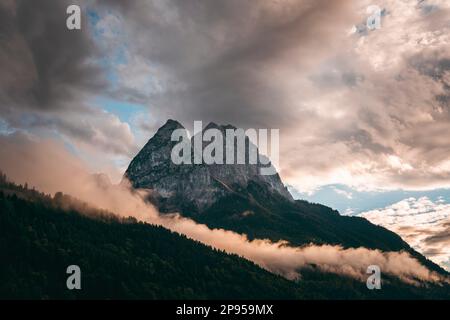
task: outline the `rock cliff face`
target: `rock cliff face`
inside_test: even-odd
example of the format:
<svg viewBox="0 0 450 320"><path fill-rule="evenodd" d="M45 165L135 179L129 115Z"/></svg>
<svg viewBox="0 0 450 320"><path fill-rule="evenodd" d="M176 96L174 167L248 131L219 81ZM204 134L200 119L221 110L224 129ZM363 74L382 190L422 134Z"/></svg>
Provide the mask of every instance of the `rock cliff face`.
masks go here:
<svg viewBox="0 0 450 320"><path fill-rule="evenodd" d="M153 193L152 200L156 202L162 211L189 210L193 213L200 213L224 197L247 188L250 182L255 183L269 192L278 194L290 201L294 200L282 182L278 174L270 175L261 175L259 169L262 165L259 161L255 164L235 164L192 164L174 164L171 159L172 148L179 142L171 140L172 132L177 129L184 129L181 124L173 120L168 120L148 142L131 162L124 176L134 188L152 189ZM203 130L216 129L222 132L233 127L229 126L221 126L211 123ZM246 147L252 146L247 138ZM203 143L204 148L208 143ZM192 142L191 151L194 148Z"/></svg>

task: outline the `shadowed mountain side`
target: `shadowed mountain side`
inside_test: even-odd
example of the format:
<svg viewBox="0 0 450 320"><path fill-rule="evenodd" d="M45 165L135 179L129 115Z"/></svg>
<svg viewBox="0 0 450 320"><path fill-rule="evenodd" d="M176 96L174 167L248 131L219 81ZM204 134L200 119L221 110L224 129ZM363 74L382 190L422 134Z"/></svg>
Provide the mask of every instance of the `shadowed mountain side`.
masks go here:
<svg viewBox="0 0 450 320"><path fill-rule="evenodd" d="M290 281L265 271L247 260L211 248L163 228L139 222L132 218L120 218L108 212L96 209L69 196L59 193L54 197L0 180L0 259L9 263L0 264L0 299L227 299L443 299L450 298L448 288L437 285L417 286L409 285L395 278L383 276L383 290L367 290L365 282L344 276L316 271L313 267L303 270L301 280ZM66 283L67 278L66 267L73 264L80 266L82 274L82 290L67 290Z"/></svg>

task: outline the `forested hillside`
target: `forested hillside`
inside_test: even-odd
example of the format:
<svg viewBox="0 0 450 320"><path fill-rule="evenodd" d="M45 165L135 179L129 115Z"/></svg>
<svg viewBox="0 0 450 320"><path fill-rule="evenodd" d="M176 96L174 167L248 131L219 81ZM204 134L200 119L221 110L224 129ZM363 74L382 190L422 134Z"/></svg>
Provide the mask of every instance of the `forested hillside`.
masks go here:
<svg viewBox="0 0 450 320"><path fill-rule="evenodd" d="M245 299L360 298L449 298L448 289L436 286L426 288L407 285L398 280L392 279L384 282L382 290L368 290L364 282L341 276L311 270L302 272L302 278L294 282L270 273L250 262L237 256L218 251L163 228L139 222L132 218L119 218L109 213L94 209L68 196L58 193L53 197L6 182L3 177L0 186L0 278L0 299L7 299L117 299L217 299L222 298ZM70 265L78 265L81 269L81 290L68 290L66 286L66 268Z"/></svg>

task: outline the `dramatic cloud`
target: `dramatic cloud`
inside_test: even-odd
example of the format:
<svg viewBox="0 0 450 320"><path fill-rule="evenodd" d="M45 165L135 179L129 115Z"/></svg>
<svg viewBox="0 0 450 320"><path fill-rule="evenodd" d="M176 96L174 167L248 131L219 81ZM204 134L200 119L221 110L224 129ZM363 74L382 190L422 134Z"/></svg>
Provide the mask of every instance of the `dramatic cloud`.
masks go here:
<svg viewBox="0 0 450 320"><path fill-rule="evenodd" d="M197 1L135 2L103 1L97 2L101 29L116 30L113 37L103 37L106 44L126 44L115 50L125 57L119 65L113 67L118 83L111 95L148 105L150 112L160 119L172 117L182 121L188 128L195 119L247 127L281 128L281 174L287 182L303 191L327 183L345 183L361 188L399 188L416 189L449 186L450 171L447 159L449 149L445 139L450 129L448 111L449 84L450 6L446 0L426 1L407 0L397 1L288 1L258 2L228 1L211 3ZM370 31L365 26L368 15L366 11L369 5L378 5L383 11L381 29Z"/></svg>
<svg viewBox="0 0 450 320"><path fill-rule="evenodd" d="M319 246L311 245L300 248L292 247L282 241L276 243L262 239L248 240L246 236L220 229L212 229L176 214L170 215L160 215L155 208L144 201L145 191L136 192L123 185L116 186L105 183L105 179L96 175L91 175L82 162L71 155L59 144L52 141L34 141L25 136L15 135L0 139L0 145L4 151L0 157L0 167L15 181L37 187L46 192L62 191L98 207L126 216L133 216L143 221L160 225L216 248L237 254L251 260L270 271L291 279L298 278L300 269L314 266L324 271L342 274L364 281L367 277L366 270L369 265L378 265L384 273L396 275L401 279L413 284L418 280L438 282L447 280L429 270L405 252L384 252L362 248L344 249L338 246Z"/></svg>
<svg viewBox="0 0 450 320"><path fill-rule="evenodd" d="M348 17L353 15L350 1L307 1L256 2L231 0L219 2L181 1L154 2L140 1L119 3L114 12L123 29L112 41L126 43L126 56L129 60L125 65L136 71L130 81L120 67L118 74L124 93L120 89L117 95L127 97L133 89L138 91L134 98L138 98L145 92L147 99L141 102L150 104L151 110L161 117L174 117L189 124L194 120L216 121L244 126L281 126L295 123L297 115L292 113L292 93L296 83L290 83L292 76L303 77L302 70L312 68L317 60L327 58L340 44L340 39L344 36ZM103 19L111 21L110 6L106 6ZM148 85L146 92L138 85L147 82L154 78L153 86ZM333 30L342 30L342 35L336 38ZM104 1L108 5L112 2Z"/></svg>
<svg viewBox="0 0 450 320"><path fill-rule="evenodd" d="M33 1L3 1L0 7L1 26L0 49L1 85L0 90L0 107L2 111L10 111L14 108L49 110L70 107L73 100L82 101L86 92L94 92L104 87L105 83L101 70L92 63L98 53L88 33L71 31L66 28L66 9L71 1L58 1L44 0L39 2Z"/></svg>
<svg viewBox="0 0 450 320"><path fill-rule="evenodd" d="M379 8L385 8L381 29L351 35L344 49L336 53L336 57L329 61L325 61L312 78L311 90L314 94L304 100L312 115L306 131L307 135L296 139L297 143L289 153L289 164L284 167L284 172L289 181L303 190L308 183L313 186L327 181L333 183L340 182L363 188L397 188L416 189L448 186L448 145L445 140L449 126L447 97L449 92L448 71L450 20L449 4L445 1L435 1L434 10L425 10L428 1L378 1ZM307 160L302 159L302 154L308 154Z"/></svg>
<svg viewBox="0 0 450 320"><path fill-rule="evenodd" d="M374 210L363 213L361 215L374 223L387 228L397 233L415 249L423 254L430 259L450 271L450 205L443 200L433 201L426 197L420 198L409 198L382 209Z"/></svg>
<svg viewBox="0 0 450 320"><path fill-rule="evenodd" d="M55 134L62 134L70 144L82 140L100 150L130 158L136 147L125 130L117 131L115 146L96 142L87 119L97 118L105 137L116 128L109 115L96 111L92 99L97 95L146 107L151 119L150 131L169 117L180 119L189 129L195 119L244 127L281 128L281 177L303 192L328 183L342 183L365 189L387 188L426 189L449 186L450 168L448 157L450 149L446 139L450 130L449 102L450 92L450 3L446 0L363 0L242 1L234 0L216 2L192 0L144 1L91 0L79 1L83 11L83 31L74 33L65 28L65 8L69 1L40 1L3 1L0 7L0 68L0 117L10 129L36 130L27 121L29 114L50 121ZM378 5L383 11L380 30L369 30L366 26L368 5ZM139 144L149 137L138 137ZM68 128L69 119L73 119L72 128Z"/></svg>
<svg viewBox="0 0 450 320"><path fill-rule="evenodd" d="M83 31L71 31L66 28L66 9L71 1L58 1L44 0L39 2L33 1L3 1L0 5L0 67L2 71L0 77L0 116L10 131L20 129L43 135L56 134L79 148L101 151L107 154L132 156L137 150L129 125L120 121L115 115L102 111L89 101L92 97L107 88L106 76L98 62L102 55L94 42L87 23L82 24Z"/></svg>

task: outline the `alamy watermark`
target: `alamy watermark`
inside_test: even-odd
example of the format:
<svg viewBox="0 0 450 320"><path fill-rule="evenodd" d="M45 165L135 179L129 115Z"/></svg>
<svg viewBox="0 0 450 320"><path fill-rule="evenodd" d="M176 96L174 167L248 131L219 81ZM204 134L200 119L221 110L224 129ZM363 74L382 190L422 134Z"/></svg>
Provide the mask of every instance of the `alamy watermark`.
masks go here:
<svg viewBox="0 0 450 320"><path fill-rule="evenodd" d="M81 290L81 270L79 266L77 265L71 265L67 267L66 272L66 273L71 275L66 279L66 285L69 290Z"/></svg>
<svg viewBox="0 0 450 320"><path fill-rule="evenodd" d="M202 131L202 121L194 121L194 134L191 139L186 129L177 129L172 132L171 141L179 142L173 146L171 154L171 159L173 163L178 165L185 164L258 164L259 173L262 175L271 175L275 174L279 163L279 129L247 129L227 128L222 131L216 128L209 128ZM268 141L270 137L270 149ZM260 157L260 153L265 154Z"/></svg>
<svg viewBox="0 0 450 320"><path fill-rule="evenodd" d="M367 27L369 30L380 29L381 27L381 21L382 11L380 7L376 5L372 5L368 7L367 7L366 11L369 16L366 23Z"/></svg>
<svg viewBox="0 0 450 320"><path fill-rule="evenodd" d="M377 265L369 265L367 269L367 274L371 274L368 278L366 282L366 285L369 290L380 289L381 289L381 270L379 266Z"/></svg>
<svg viewBox="0 0 450 320"><path fill-rule="evenodd" d="M69 5L66 10L66 13L69 15L66 20L66 25L67 29L72 30L81 30L81 10L80 6L76 5Z"/></svg>

